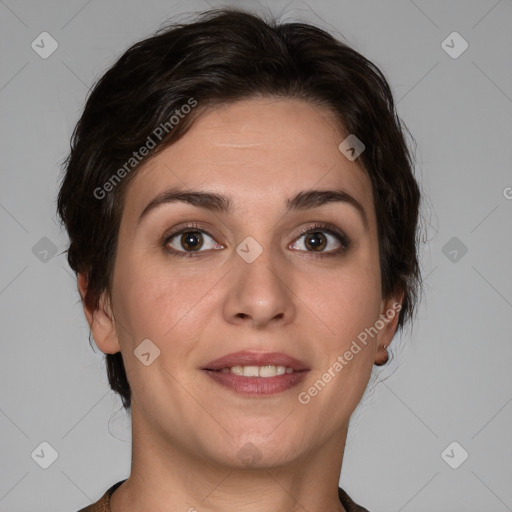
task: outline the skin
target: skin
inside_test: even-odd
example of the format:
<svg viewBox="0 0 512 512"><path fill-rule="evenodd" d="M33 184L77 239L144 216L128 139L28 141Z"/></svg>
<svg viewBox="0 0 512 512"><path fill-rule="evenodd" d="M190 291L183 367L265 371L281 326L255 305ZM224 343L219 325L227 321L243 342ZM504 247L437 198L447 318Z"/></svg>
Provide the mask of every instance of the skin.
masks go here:
<svg viewBox="0 0 512 512"><path fill-rule="evenodd" d="M398 314L305 406L298 401L297 394L311 387L366 328L371 326L402 297L382 298L376 220L370 180L357 161L351 162L337 148L346 135L328 110L297 99L258 98L207 109L184 137L142 166L128 188L121 220L111 296L105 293L97 310L84 309L96 343L105 354L121 351L132 391L132 468L130 478L114 492L111 502L112 512L188 510L211 511L343 511L337 492L349 419L364 393L374 364L386 360L382 346L390 344L396 329ZM220 386L200 370L211 360L241 350L284 352L305 362L310 369L302 385L272 396L246 397ZM145 206L162 191L172 186L217 192L231 197L235 208L232 214L214 212L181 202L163 204L138 221ZM343 189L360 202L366 213L368 227L355 207L341 201L302 211L285 212L285 201L297 192L312 189ZM316 222L330 222L344 232L352 242L345 252L321 259L299 230ZM196 222L209 234L202 237L204 247L197 257L180 258L165 250L164 235L188 222ZM237 254L236 247L250 235L264 250L250 265ZM160 356L147 367L132 352L146 338L160 349ZM251 442L258 455L250 466L239 455ZM322 251L332 253L342 247L335 237L323 231L328 245ZM80 273L78 283L82 298L87 287L87 277ZM185 252L178 235L171 246Z"/></svg>

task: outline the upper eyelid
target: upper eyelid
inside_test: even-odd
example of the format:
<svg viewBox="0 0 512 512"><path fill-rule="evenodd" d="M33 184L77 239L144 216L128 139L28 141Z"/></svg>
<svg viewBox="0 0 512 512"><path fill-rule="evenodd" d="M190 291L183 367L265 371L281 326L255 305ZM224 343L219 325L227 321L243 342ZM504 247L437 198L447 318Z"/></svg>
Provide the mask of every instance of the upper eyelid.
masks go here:
<svg viewBox="0 0 512 512"><path fill-rule="evenodd" d="M215 238L215 236L210 233L207 229L193 226L184 226L174 230L174 229L169 232L169 234L165 234L163 239L168 241L177 236L184 233L185 232L200 232L209 236L213 238Z"/></svg>
<svg viewBox="0 0 512 512"><path fill-rule="evenodd" d="M164 235L164 238L168 240L178 235L188 231L193 232L200 232L208 235L214 237L207 229L201 227L191 226L184 226L172 231L168 234ZM318 231L324 231L334 235L341 235L345 233L340 229L341 233L337 233L335 229L322 225L318 226L314 225L303 229L296 235L299 237L309 233L309 232L317 230Z"/></svg>

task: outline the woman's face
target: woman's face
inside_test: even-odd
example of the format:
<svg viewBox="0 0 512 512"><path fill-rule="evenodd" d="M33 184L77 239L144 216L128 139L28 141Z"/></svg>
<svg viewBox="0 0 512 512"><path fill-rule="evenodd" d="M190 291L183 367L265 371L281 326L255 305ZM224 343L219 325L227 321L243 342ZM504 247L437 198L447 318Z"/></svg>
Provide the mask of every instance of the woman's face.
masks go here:
<svg viewBox="0 0 512 512"><path fill-rule="evenodd" d="M135 435L156 440L160 446L173 446L197 458L230 466L277 466L308 457L329 445L339 447L344 438L350 416L363 395L373 364L385 356L379 347L391 341L396 322L389 322L363 344L361 334L374 325L395 301L382 299L376 220L370 182L364 171L340 152L338 146L346 137L328 111L300 100L267 98L241 101L206 110L184 137L143 166L127 189L119 234L112 289L113 323L99 310L92 327L95 340L106 354L121 350L131 389ZM224 200L204 200L198 194L191 203L164 196L167 191L223 196ZM313 190L324 192L311 197L306 194ZM216 359L235 354L217 364ZM185 227L189 234L178 234Z"/></svg>

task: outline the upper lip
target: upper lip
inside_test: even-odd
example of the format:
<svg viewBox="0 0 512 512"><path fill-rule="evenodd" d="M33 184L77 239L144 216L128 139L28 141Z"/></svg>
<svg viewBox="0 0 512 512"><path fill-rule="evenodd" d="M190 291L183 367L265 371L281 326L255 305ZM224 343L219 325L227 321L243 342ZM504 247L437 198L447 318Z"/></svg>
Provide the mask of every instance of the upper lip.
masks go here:
<svg viewBox="0 0 512 512"><path fill-rule="evenodd" d="M230 368L234 366L265 366L269 365L290 367L295 371L309 370L306 364L299 360L286 354L277 352L265 352L239 351L241 352L231 353L214 360L206 364L203 369L208 370L220 370L224 368Z"/></svg>

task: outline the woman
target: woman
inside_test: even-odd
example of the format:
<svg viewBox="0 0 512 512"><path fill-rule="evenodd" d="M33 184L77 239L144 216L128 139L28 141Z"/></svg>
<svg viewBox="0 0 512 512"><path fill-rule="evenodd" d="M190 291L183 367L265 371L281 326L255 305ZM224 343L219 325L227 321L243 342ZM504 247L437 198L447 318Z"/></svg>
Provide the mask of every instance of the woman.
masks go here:
<svg viewBox="0 0 512 512"><path fill-rule="evenodd" d="M203 510L214 511L364 511L338 485L349 421L366 388L374 365L385 364L394 333L412 318L419 285L416 234L420 194L412 172L412 162L386 79L370 61L318 28L305 24L279 24L236 9L207 12L193 23L171 26L130 48L94 87L75 130L58 201L58 211L71 239L67 258L75 273L93 339L106 356L109 384L132 414L132 465L130 477L110 487L99 501L81 511Z"/></svg>

